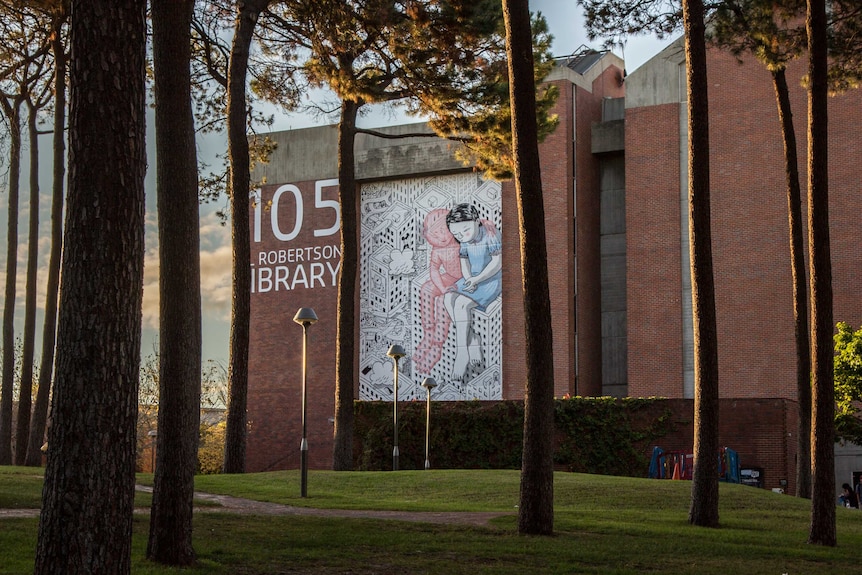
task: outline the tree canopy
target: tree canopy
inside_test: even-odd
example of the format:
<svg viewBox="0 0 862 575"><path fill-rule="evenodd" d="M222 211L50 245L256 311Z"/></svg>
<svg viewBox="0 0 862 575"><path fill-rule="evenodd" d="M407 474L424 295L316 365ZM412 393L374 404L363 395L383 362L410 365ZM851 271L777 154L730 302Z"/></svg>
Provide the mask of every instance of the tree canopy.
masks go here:
<svg viewBox="0 0 862 575"><path fill-rule="evenodd" d="M704 0L709 40L738 55L749 51L772 70L777 66L783 66L806 50L807 34L805 24L806 1L800 0ZM626 37L643 34L654 34L660 38L678 32L682 25L682 0L577 0L584 10L589 39L605 38L607 46L623 44ZM862 79L862 7L857 0L831 0L828 14L828 44L830 56L828 77L831 92L835 93L858 87Z"/></svg>
<svg viewBox="0 0 862 575"><path fill-rule="evenodd" d="M840 322L837 325L837 332L834 337L835 346L834 370L836 413L835 417L836 427L836 435L838 439L862 445L862 421L857 415L860 410L859 406L862 401L862 328L855 330L848 323Z"/></svg>
<svg viewBox="0 0 862 575"><path fill-rule="evenodd" d="M275 3L261 19L262 53L275 55L252 85L270 100L282 92L286 77L294 78L297 66L311 86L331 89L339 100L354 100L360 107L370 104L401 105L408 113L429 118L429 124L439 136L464 143L458 155L493 178L507 178L512 176L511 129L504 26L499 1L431 0L407 3L377 0L371 3L347 2L322 3L318 1ZM536 84L552 70L551 38L544 18L539 14L532 18ZM548 113L556 101L557 91L545 85L537 91L537 115L540 141L556 127L556 118ZM370 130L356 131L381 135Z"/></svg>

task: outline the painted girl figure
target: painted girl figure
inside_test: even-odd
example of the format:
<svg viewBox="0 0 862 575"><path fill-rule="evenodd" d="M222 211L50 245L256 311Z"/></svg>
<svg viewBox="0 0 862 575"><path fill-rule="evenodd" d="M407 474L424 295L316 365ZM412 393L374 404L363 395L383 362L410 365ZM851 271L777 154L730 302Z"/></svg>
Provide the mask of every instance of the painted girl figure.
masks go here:
<svg viewBox="0 0 862 575"><path fill-rule="evenodd" d="M429 262L429 279L423 283L420 293L420 318L422 329L422 338L413 355L414 364L418 372L428 374L440 359L450 326L450 316L444 306L443 297L462 276L458 243L450 232L447 226L448 209L438 208L429 212L425 218L423 228L423 236L431 247Z"/></svg>
<svg viewBox="0 0 862 575"><path fill-rule="evenodd" d="M480 367L482 361L482 348L478 336L471 327L473 309L485 310L487 306L500 296L502 289L502 244L500 234L491 222L480 219L477 209L471 204L463 203L452 208L446 218L448 229L460 245L459 255L462 276L444 297L446 308L454 324L456 344L456 355L452 373L452 380L460 381L464 379L468 366Z"/></svg>

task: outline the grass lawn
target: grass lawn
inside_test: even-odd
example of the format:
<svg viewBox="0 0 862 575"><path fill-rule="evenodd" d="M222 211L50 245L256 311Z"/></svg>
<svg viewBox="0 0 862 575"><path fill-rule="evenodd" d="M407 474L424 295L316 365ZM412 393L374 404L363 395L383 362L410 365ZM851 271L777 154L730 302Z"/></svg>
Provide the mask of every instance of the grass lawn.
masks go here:
<svg viewBox="0 0 862 575"><path fill-rule="evenodd" d="M515 534L518 471L424 471L335 473L310 471L307 499L300 499L298 471L224 476L200 476L196 481L197 490L310 507L426 511L498 511L512 514L493 520L489 529L361 519L284 516L249 516L203 512L195 518L195 543L200 565L183 573L280 574L294 573L367 575L374 574L564 574L585 573L638 574L642 573L780 575L841 575L862 572L862 512L837 508L839 547L825 548L806 544L810 502L740 485L721 485L721 527L713 530L687 525L690 483L563 473L555 476L555 537L526 537ZM32 568L38 520L0 518L0 573L32 573ZM0 467L0 507L37 507L41 482L32 469ZM134 525L133 574L178 573L144 560L148 523L146 515L136 515ZM141 475L143 484L152 479Z"/></svg>

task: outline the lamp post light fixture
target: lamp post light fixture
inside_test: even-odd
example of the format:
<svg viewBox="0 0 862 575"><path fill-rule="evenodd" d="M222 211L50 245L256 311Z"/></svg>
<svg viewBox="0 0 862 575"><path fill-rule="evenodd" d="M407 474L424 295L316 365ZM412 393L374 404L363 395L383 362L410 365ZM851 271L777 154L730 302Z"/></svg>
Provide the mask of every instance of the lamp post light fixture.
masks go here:
<svg viewBox="0 0 862 575"><path fill-rule="evenodd" d="M404 348L398 344L393 344L388 351L386 355L394 359L394 369L393 373L394 383L393 419L394 429L393 467L393 471L399 471L399 459L398 432L398 361L406 355Z"/></svg>
<svg viewBox="0 0 862 575"><path fill-rule="evenodd" d="M151 467L150 471L155 473L155 465L157 444L157 440L158 432L155 428L147 432L147 435L150 439L151 463ZM44 454L47 450L47 441L41 450Z"/></svg>
<svg viewBox="0 0 862 575"><path fill-rule="evenodd" d="M430 377L426 377L421 384L427 391L426 418L425 456L425 468L426 470L430 469L430 461L429 457L430 451L430 421L431 399L431 390L437 386L435 379Z"/></svg>
<svg viewBox="0 0 862 575"><path fill-rule="evenodd" d="M307 335L308 327L318 321L318 317L312 308L300 308L292 320L296 323L302 325L303 331L302 368L301 401L301 415L302 435L300 451L301 481L301 497L307 497L307 491L308 451L306 418L307 408Z"/></svg>

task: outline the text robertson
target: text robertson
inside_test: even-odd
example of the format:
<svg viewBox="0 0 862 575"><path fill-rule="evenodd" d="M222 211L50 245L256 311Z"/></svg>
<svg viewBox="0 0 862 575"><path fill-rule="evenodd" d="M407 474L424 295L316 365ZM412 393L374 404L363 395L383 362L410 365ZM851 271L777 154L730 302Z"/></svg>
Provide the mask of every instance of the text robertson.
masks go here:
<svg viewBox="0 0 862 575"><path fill-rule="evenodd" d="M312 247L265 251L258 254L257 266L252 265L252 293L266 293L272 291L289 291L302 288L309 289L316 287L333 287L337 285L337 276L340 269L341 252L339 247L334 245L325 245Z"/></svg>

